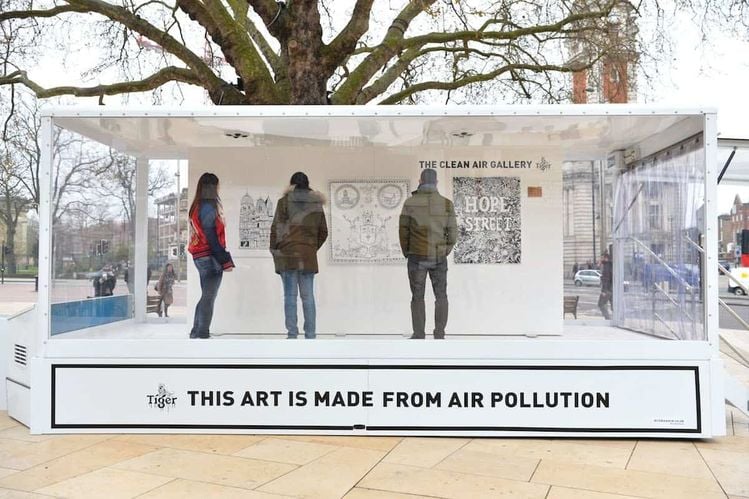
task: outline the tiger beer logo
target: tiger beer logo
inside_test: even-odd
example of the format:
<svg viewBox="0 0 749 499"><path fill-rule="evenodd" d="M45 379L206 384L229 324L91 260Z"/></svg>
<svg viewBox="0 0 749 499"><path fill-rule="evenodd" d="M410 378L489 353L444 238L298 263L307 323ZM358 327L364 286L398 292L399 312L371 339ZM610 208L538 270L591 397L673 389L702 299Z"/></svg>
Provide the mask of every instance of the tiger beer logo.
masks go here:
<svg viewBox="0 0 749 499"><path fill-rule="evenodd" d="M156 394L152 395L147 395L147 402L150 407L157 408L161 410L168 409L176 406L177 397L172 392L168 391L163 383L160 383Z"/></svg>

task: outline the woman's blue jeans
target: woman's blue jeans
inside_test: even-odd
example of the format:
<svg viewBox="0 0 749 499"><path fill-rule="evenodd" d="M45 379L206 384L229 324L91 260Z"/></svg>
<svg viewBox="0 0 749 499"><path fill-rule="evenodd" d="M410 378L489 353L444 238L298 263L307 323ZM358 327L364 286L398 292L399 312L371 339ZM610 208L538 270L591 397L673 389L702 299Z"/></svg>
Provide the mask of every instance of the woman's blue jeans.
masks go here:
<svg viewBox="0 0 749 499"><path fill-rule="evenodd" d="M201 289L201 297L196 306L194 317L194 324L190 334L190 338L210 338L209 330L212 319L215 300L221 283L223 273L223 269L215 258L209 256L195 259L194 262L199 274Z"/></svg>
<svg viewBox="0 0 749 499"><path fill-rule="evenodd" d="M285 324L289 338L296 338L298 335L297 316L297 295L301 297L304 320L304 328L305 338L312 339L316 337L316 311L314 295L314 272L295 270L281 272L284 294L284 302Z"/></svg>

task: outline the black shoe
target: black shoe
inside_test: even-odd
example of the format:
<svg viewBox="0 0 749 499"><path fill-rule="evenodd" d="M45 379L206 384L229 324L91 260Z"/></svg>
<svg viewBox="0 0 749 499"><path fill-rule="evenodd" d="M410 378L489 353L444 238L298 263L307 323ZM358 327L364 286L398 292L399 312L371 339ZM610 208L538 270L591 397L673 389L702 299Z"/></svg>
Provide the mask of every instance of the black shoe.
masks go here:
<svg viewBox="0 0 749 499"><path fill-rule="evenodd" d="M415 335L413 335L408 339L425 339L425 336L418 336L414 334Z"/></svg>

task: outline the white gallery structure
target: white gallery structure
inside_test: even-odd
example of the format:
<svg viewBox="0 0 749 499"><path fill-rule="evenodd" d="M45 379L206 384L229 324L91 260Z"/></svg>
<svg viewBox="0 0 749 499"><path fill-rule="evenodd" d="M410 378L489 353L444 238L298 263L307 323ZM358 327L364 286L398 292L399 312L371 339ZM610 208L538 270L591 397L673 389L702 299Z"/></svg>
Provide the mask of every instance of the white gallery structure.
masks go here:
<svg viewBox="0 0 749 499"><path fill-rule="evenodd" d="M746 411L746 389L728 379L719 357L716 184L718 174L716 116L714 110L580 105L525 107L225 107L169 109L57 108L42 118L39 293L36 308L10 320L9 414L30 426L32 433L140 432L295 433L382 435L709 437L725 434L725 398ZM148 224L154 167L160 160L180 160L187 170L188 201L202 172L218 175L228 244L237 268L223 276L208 340L188 340L193 311L201 292L197 273L188 256L185 320L166 320L149 313L147 266L153 241ZM459 238L448 260L449 319L446 340L411 340L410 288L398 237L399 212L426 167L437 171L438 191L455 202ZM318 339L286 341L282 287L266 244L275 206L294 171L305 171L313 188L324 194L329 236L318 255L320 271L315 280ZM561 166L566 161L600 162L604 172L602 225L613 264L613 314L611 319L576 320L565 311L577 301L563 282L563 222L569 211ZM58 133L76 134L97 147L112 148L131 169L125 202L82 188L67 198L82 214L61 224L58 182L76 166L55 154L52 141ZM104 224L121 228L117 249L131 279L111 296L89 297L88 281L69 272L90 243L77 233ZM427 327L433 308L427 291Z"/></svg>

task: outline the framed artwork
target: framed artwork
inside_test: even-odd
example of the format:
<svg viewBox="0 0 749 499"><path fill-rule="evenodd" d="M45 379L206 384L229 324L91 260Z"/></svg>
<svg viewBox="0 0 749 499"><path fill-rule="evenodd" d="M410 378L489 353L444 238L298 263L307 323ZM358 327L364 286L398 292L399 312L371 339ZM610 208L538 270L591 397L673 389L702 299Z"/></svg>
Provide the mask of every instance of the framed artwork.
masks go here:
<svg viewBox="0 0 749 499"><path fill-rule="evenodd" d="M409 192L409 181L404 179L366 179L368 180L334 181L329 182L329 192L331 203L330 238L331 263L348 263L379 264L404 262L399 242L398 229L400 212Z"/></svg>
<svg viewBox="0 0 749 499"><path fill-rule="evenodd" d="M453 177L453 194L458 226L458 239L453 251L455 263L470 264L519 264L521 260L521 242L520 177L497 177Z"/></svg>
<svg viewBox="0 0 749 499"><path fill-rule="evenodd" d="M281 196L270 189L248 191L240 198L238 231L239 232L237 257L263 257L272 258L269 250L271 225L273 220L277 203Z"/></svg>

